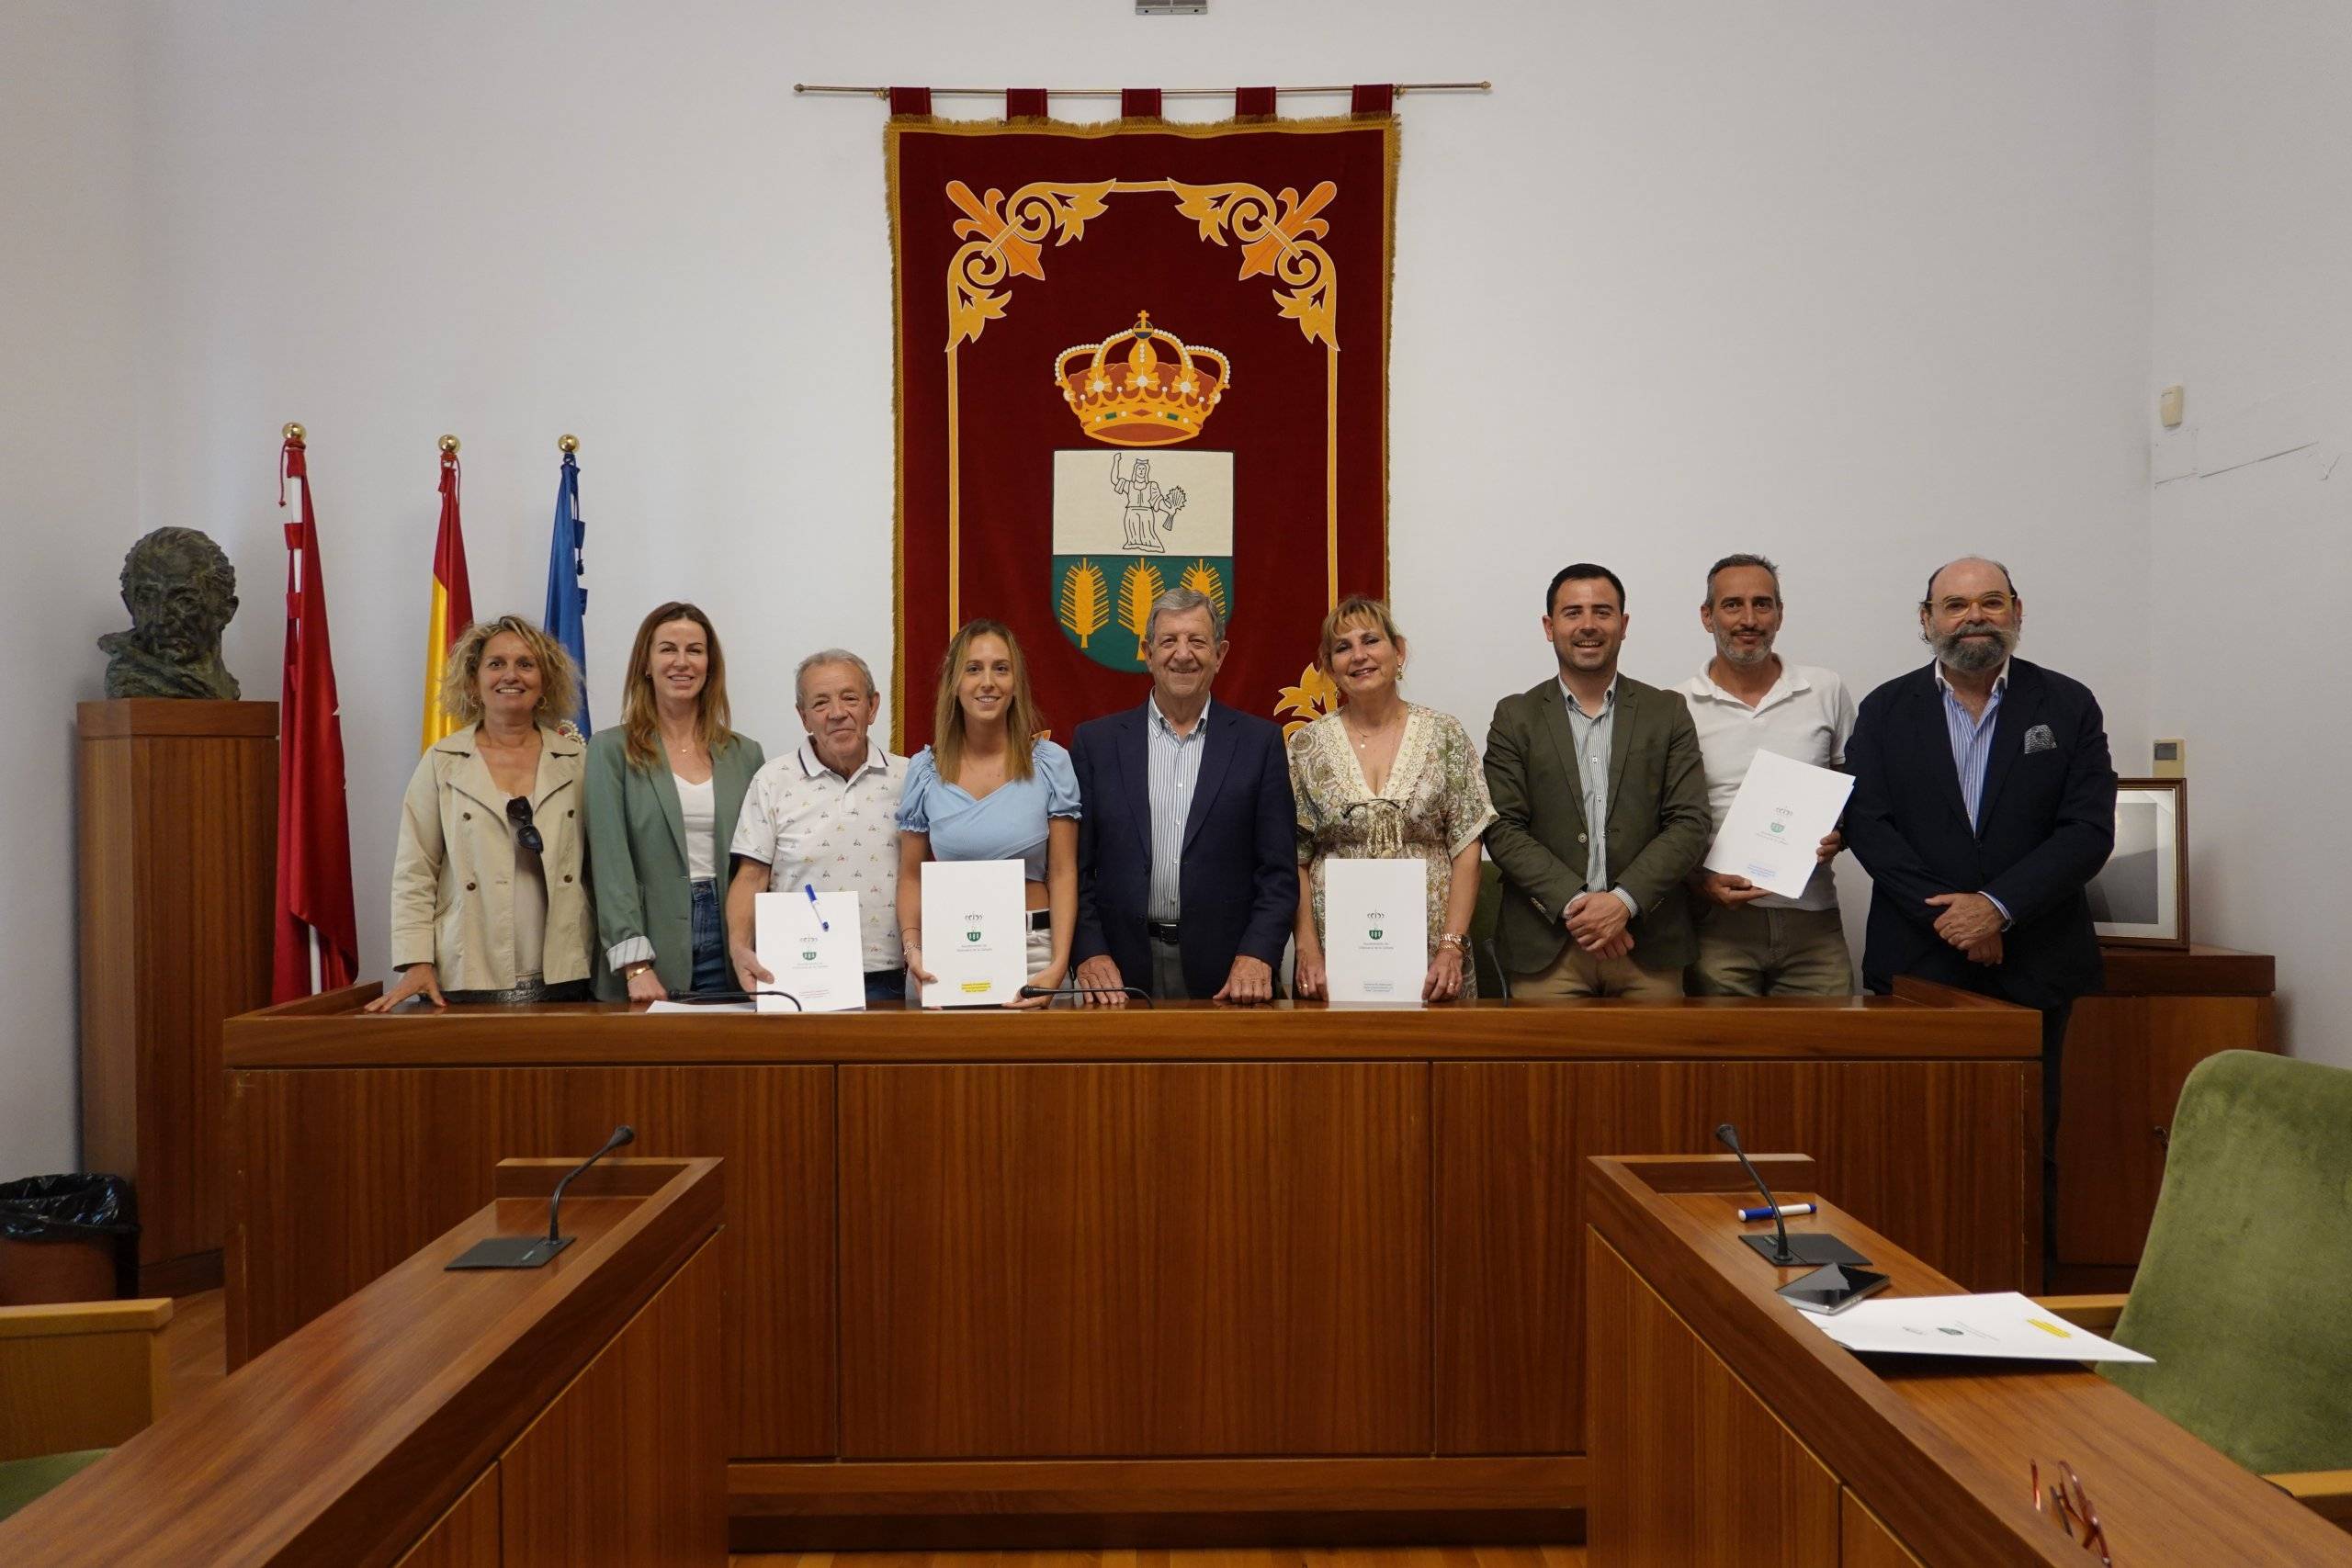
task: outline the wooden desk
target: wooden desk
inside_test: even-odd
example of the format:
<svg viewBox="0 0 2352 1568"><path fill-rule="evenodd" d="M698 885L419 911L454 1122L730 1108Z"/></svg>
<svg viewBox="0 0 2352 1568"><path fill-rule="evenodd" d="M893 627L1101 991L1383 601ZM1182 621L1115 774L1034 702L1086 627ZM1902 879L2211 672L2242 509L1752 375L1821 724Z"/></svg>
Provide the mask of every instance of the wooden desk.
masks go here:
<svg viewBox="0 0 2352 1568"><path fill-rule="evenodd" d="M2123 1568L2268 1568L2352 1563L2352 1542L2311 1511L2087 1370L1921 1358L1856 1358L1771 1293L1797 1270L1775 1270L1746 1246L1733 1210L1747 1185L1730 1158L1590 1160L1586 1184L1592 1291L1588 1323L1593 1461L1587 1547L1592 1568L1656 1564L1925 1565L1928 1568L2076 1567L2097 1562L2032 1506L2029 1464L2072 1463L2104 1521L2113 1561ZM1804 1228L1835 1233L1870 1256L1898 1294L1949 1294L1962 1288L1844 1210L1826 1204ZM1807 1160L1782 1159L1775 1190L1812 1197Z"/></svg>
<svg viewBox="0 0 2352 1568"><path fill-rule="evenodd" d="M1564 1539L1583 1499L1583 1224L1577 1172L1587 1153L1700 1150L1727 1117L1758 1146L1820 1148L1824 1185L1955 1274L1983 1287L2024 1286L2039 1258L2039 1056L2033 1014L1926 986L1873 1000L1484 1005L1422 1011L1178 1007L1111 1012L644 1016L624 1006L358 1016L363 989L231 1021L231 1363L266 1348L479 1201L490 1160L590 1146L616 1121L633 1123L646 1152L707 1151L729 1161L731 1489L736 1548L1100 1544L1126 1540Z"/></svg>
<svg viewBox="0 0 2352 1568"><path fill-rule="evenodd" d="M408 1568L514 1568L528 1564L724 1564L725 1520L719 1337L721 1185L716 1159L609 1161L572 1185L561 1212L572 1245L538 1270L446 1272L446 1262L485 1235L526 1234L547 1224L547 1194L576 1158L500 1165L493 1201L0 1527L0 1562L119 1568L140 1564L406 1564Z"/></svg>

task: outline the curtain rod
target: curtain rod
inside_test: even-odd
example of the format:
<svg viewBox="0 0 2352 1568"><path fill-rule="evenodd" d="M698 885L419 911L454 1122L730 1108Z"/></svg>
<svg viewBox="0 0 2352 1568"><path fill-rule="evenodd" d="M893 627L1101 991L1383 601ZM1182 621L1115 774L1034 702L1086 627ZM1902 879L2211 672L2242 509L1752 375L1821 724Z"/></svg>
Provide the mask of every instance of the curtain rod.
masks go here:
<svg viewBox="0 0 2352 1568"><path fill-rule="evenodd" d="M1397 85L1396 94L1432 92L1491 92L1491 81L1425 83ZM795 84L792 90L797 94L863 96L888 98L889 87ZM999 97L1006 88L935 87L928 89L933 97ZM1084 89L1046 89L1049 97L1118 98L1123 88L1088 88ZM1354 88L1346 85L1278 87L1275 91L1283 96L1332 96L1351 94ZM1160 88L1162 97L1214 97L1233 96L1237 88Z"/></svg>

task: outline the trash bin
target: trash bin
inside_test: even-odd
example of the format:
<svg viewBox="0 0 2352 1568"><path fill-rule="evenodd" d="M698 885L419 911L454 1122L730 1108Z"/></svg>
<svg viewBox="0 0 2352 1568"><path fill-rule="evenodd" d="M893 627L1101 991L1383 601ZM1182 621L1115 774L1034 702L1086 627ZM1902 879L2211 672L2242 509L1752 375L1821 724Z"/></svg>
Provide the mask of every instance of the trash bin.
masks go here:
<svg viewBox="0 0 2352 1568"><path fill-rule="evenodd" d="M134 1255L138 1229L133 1191L127 1179L104 1173L35 1177L0 1183L0 1306L115 1298Z"/></svg>

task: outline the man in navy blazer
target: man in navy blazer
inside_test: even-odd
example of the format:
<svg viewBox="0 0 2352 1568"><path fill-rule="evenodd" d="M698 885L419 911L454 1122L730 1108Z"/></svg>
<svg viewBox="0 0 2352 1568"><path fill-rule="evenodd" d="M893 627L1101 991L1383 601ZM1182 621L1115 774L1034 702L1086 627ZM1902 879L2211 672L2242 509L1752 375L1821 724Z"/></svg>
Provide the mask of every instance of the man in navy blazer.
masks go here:
<svg viewBox="0 0 2352 1568"><path fill-rule="evenodd" d="M1283 736L1272 722L1210 701L1210 686L1227 649L1215 602L1196 592L1176 589L1155 600L1146 626L1146 659L1154 687L1144 705L1078 726L1070 752L1082 796L1074 985L1087 988L1090 1004L1122 1006L1130 983L1158 998L1204 998L1238 1003L1268 1000L1297 908L1296 821Z"/></svg>
<svg viewBox="0 0 2352 1568"><path fill-rule="evenodd" d="M2005 566L1966 557L1936 571L1918 610L1923 637L1935 649L1935 662L1882 685L1863 701L1847 754L1855 783L1846 821L1847 841L1873 880L1863 965L1866 987L1883 994L1902 974L2001 997L2042 1013L2045 1254L2054 1246L2054 1149L2062 1052L2072 1001L2101 984L2102 964L2086 890L2112 851L2117 784L2099 706L2086 686L2011 655L2022 628L2022 604Z"/></svg>

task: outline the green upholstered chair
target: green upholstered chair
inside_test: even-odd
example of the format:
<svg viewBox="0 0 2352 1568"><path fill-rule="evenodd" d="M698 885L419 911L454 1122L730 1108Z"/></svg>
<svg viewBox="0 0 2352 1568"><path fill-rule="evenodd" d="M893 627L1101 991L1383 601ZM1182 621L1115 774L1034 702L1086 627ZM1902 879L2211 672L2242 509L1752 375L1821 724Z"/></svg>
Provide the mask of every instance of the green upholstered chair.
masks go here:
<svg viewBox="0 0 2352 1568"><path fill-rule="evenodd" d="M130 1301L0 1307L0 1519L11 1516L148 1426L161 1413L166 1381L162 1330L173 1315L172 1301L159 1298Z"/></svg>
<svg viewBox="0 0 2352 1568"><path fill-rule="evenodd" d="M1484 1000L1508 998L1508 985L1494 950L1493 942L1501 895L1501 878L1499 869L1494 863L1482 857L1480 863L1480 891L1467 931L1472 942L1472 958L1478 997Z"/></svg>
<svg viewBox="0 0 2352 1568"><path fill-rule="evenodd" d="M104 1448L46 1455L0 1462L0 1520L6 1520L23 1507L111 1451Z"/></svg>
<svg viewBox="0 0 2352 1568"><path fill-rule="evenodd" d="M2352 1071L2256 1052L2225 1051L2200 1064L2187 1079L2172 1127L2164 1180L2141 1262L2129 1297L2060 1298L2050 1304L2071 1320L2155 1358L2152 1365L2103 1364L2099 1370L2121 1387L2251 1470L2267 1474L2328 1517L2352 1528Z"/></svg>

